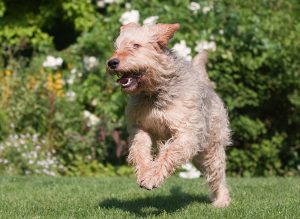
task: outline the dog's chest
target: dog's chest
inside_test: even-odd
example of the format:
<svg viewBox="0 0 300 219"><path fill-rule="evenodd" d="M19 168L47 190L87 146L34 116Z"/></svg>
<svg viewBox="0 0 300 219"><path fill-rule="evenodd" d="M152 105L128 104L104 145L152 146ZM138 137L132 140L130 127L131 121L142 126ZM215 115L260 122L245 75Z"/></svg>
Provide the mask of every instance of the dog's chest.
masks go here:
<svg viewBox="0 0 300 219"><path fill-rule="evenodd" d="M163 110L155 108L145 108L140 111L140 113L137 113L136 122L137 125L151 134L153 138L157 139L158 140L166 140L171 137L170 136L170 131L168 121L166 118L165 112Z"/></svg>

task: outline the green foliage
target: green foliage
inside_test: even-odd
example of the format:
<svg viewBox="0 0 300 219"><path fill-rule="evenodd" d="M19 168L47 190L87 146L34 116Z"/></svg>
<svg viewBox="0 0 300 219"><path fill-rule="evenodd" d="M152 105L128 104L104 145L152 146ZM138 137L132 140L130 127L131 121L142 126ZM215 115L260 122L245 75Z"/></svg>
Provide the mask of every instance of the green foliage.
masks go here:
<svg viewBox="0 0 300 219"><path fill-rule="evenodd" d="M229 111L233 136L233 144L228 150L228 172L232 175L295 175L300 161L300 74L300 34L300 4L297 0L261 1L200 1L200 10L194 11L189 10L190 0L165 1L133 1L129 4L122 0L97 7L96 2L87 0L82 1L70 0L17 2L13 0L0 0L0 45L1 49L0 60L0 141L5 141L11 133L25 133L29 128L46 140L46 148L56 151L55 155L64 168L56 171L66 175L86 175L117 174L115 169L107 163L123 164L126 151L126 125L124 119L124 108L127 100L113 80L105 71L105 62L113 50L113 42L118 33L120 25L120 18L123 13L134 9L140 11L140 23L149 16L159 16L158 22L172 23L179 22L181 27L171 42L170 47L181 40L185 40L188 46L192 48L192 56L197 53L195 48L198 41L214 41L217 46L216 52L209 52L208 70L210 78L215 82L217 91L224 101ZM63 58L63 64L53 67L42 67L47 55Z"/></svg>
<svg viewBox="0 0 300 219"><path fill-rule="evenodd" d="M4 14L5 10L5 5L3 1L0 1L0 16L1 18Z"/></svg>
<svg viewBox="0 0 300 219"><path fill-rule="evenodd" d="M67 167L69 168L64 172L64 175L69 176L91 176L95 177L112 176L128 176L133 174L133 170L131 167L127 166L113 166L109 164L107 165L100 163L96 160L91 160L85 161L81 159L82 158L78 156L73 163L73 165Z"/></svg>
<svg viewBox="0 0 300 219"><path fill-rule="evenodd" d="M74 22L75 28L80 31L89 30L96 22L96 18L97 16L95 8L91 3L93 1L89 0L77 1L71 0L67 0L69 1L61 1L62 3L62 7L66 18L71 21Z"/></svg>

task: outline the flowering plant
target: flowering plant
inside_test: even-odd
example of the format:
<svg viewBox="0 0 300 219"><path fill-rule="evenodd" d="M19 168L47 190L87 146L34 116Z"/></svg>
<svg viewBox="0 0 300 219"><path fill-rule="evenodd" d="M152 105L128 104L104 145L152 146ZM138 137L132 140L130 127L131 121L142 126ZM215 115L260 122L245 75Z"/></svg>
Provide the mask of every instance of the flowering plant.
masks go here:
<svg viewBox="0 0 300 219"><path fill-rule="evenodd" d="M4 6L1 14L0 49L0 143L6 152L0 153L1 167L5 172L12 171L25 174L23 166L33 174L35 166L30 166L27 158L20 159L20 165L8 151L13 151L20 157L15 148L7 146L8 142L17 145L22 150L26 150L18 140L10 137L11 134L19 136L23 133L38 133L41 150L37 152L40 160L48 159L46 154L64 166L61 174L74 175L89 175L96 174L91 169L102 171L101 165L116 164L124 164L128 144L124 116L126 97L105 70L105 62L113 50L113 44L121 25L131 22L148 25L159 23L180 23L181 27L170 42L169 47L185 59L191 60L202 50L208 50L208 73L229 111L234 142L232 147L228 149L228 173L234 175L292 175L296 173L299 162L299 133L298 129L300 104L299 96L299 35L300 29L298 11L299 5L290 0L274 2L269 0L263 3L248 0L239 2L225 1L139 1L135 0L128 2L121 0L68 1L57 0L54 8L49 6L47 1L43 1L36 5L20 0L18 4L18 16L26 19L19 20L14 18L16 9L8 1L0 0L0 4ZM24 140L33 149L38 145L28 138ZM56 162L47 170L57 173ZM43 168L36 166L44 175Z"/></svg>
<svg viewBox="0 0 300 219"><path fill-rule="evenodd" d="M53 176L57 175L60 166L62 168L59 162L55 156L55 150L48 150L46 143L46 139L39 137L39 135L35 133L35 134L26 133L24 134L10 134L9 137L0 143L0 170L10 174L27 174L46 175Z"/></svg>

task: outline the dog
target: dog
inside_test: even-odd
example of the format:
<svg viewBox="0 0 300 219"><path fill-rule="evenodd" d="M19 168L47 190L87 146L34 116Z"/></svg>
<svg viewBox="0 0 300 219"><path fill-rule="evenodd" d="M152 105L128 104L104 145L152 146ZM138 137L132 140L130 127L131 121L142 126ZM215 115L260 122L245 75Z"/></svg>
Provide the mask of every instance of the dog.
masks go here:
<svg viewBox="0 0 300 219"><path fill-rule="evenodd" d="M141 187L149 190L159 187L167 177L171 175L178 167L191 160L204 174L212 194L212 205L219 208L228 206L231 201L225 175L225 147L231 144L229 122L227 112L221 99L215 92L212 85L207 76L205 68L205 57L201 55L194 65L180 57L167 47L168 43L180 26L179 24L158 24L141 26L135 23L130 23L120 28L120 33L115 42L115 51L106 64L107 70L110 74L119 76L117 82L121 85L122 89L129 97L126 115L128 126L130 147L129 149L128 162L134 166L137 178L137 182Z"/></svg>

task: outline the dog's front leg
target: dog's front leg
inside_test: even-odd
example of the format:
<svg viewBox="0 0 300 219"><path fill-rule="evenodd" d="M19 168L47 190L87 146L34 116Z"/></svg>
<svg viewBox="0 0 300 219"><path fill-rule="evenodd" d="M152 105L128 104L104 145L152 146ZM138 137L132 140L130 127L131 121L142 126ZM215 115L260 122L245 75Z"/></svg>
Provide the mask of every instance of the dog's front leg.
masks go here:
<svg viewBox="0 0 300 219"><path fill-rule="evenodd" d="M198 150L197 143L197 137L190 133L180 133L174 138L169 140L160 150L159 154L155 160L151 162L151 168L147 169L142 174L141 183L140 185L144 188L150 190L154 188L158 187L162 184L163 180L173 173L177 167L185 163L197 154Z"/></svg>
<svg viewBox="0 0 300 219"><path fill-rule="evenodd" d="M140 129L135 129L131 131L130 139L129 137L130 143L129 152L128 159L127 159L129 164L133 165L135 169L136 174L137 178L137 183L140 185L142 175L148 168L149 170L150 163L152 162L153 158L151 154L152 140L149 134L146 132Z"/></svg>

